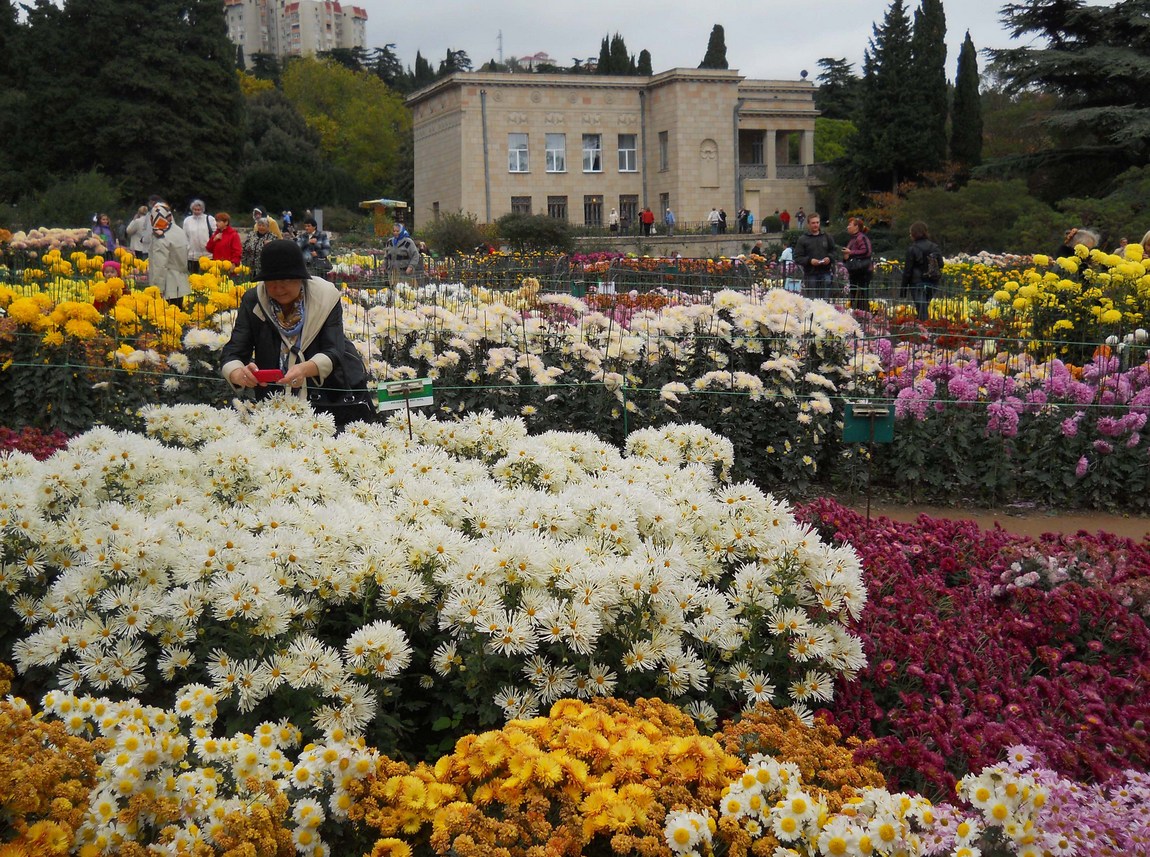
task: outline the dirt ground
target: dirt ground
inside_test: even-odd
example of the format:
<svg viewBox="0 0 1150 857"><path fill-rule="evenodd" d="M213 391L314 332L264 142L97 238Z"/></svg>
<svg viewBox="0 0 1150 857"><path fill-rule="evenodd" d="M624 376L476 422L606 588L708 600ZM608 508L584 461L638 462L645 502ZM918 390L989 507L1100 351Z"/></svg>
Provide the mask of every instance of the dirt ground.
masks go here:
<svg viewBox="0 0 1150 857"><path fill-rule="evenodd" d="M985 529L993 529L996 525L1009 532L1030 536L1038 536L1044 533L1075 533L1082 530L1092 534L1100 531L1130 538L1139 541L1150 538L1150 517L1086 511L1064 512L1021 507L1011 507L996 510L951 508L918 505L910 506L896 504L884 501L872 500L870 506L870 517L885 517L895 521L914 522L919 515L956 520L972 520ZM839 499L839 501L861 514L866 514L866 498Z"/></svg>

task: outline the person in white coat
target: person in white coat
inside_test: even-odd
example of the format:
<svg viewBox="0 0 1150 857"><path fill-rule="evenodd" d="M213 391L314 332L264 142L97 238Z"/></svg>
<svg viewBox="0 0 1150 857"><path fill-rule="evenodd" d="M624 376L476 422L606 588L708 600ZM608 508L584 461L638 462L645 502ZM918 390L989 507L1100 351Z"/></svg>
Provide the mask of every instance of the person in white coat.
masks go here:
<svg viewBox="0 0 1150 857"><path fill-rule="evenodd" d="M129 240L129 248L135 257L142 260L147 260L150 248L152 229L149 208L145 205L141 205L135 216L128 224L126 228L126 234Z"/></svg>
<svg viewBox="0 0 1150 857"><path fill-rule="evenodd" d="M183 223L183 230L187 239L187 272L192 273L198 273L200 269L199 264L200 257L212 255L206 251L206 244L216 229L216 224L214 218L205 213L205 205L202 200L196 199L190 205L191 214L186 217Z"/></svg>
<svg viewBox="0 0 1150 857"><path fill-rule="evenodd" d="M182 307L184 297L191 292L187 269L188 245L184 231L174 223L174 217L170 207L161 201L153 206L150 213L151 223L151 245L148 261L148 283L160 290L162 296L171 304Z"/></svg>

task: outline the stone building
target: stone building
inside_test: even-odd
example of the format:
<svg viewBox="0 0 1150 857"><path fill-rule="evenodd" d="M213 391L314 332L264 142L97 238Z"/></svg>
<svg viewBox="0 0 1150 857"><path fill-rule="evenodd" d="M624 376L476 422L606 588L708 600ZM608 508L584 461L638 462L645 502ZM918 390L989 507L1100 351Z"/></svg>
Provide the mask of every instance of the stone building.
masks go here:
<svg viewBox="0 0 1150 857"><path fill-rule="evenodd" d="M487 223L509 212L549 214L577 225L606 225L611 208L632 223L643 206L651 207L662 232L662 213L670 206L681 225L705 221L712 207L726 209L731 232L738 207L746 206L758 222L778 209L814 211L814 131L816 114L812 82L747 80L733 70L703 70L676 68L646 78L559 74L455 73L411 95L415 145L415 219L423 224L447 212L465 212Z"/></svg>

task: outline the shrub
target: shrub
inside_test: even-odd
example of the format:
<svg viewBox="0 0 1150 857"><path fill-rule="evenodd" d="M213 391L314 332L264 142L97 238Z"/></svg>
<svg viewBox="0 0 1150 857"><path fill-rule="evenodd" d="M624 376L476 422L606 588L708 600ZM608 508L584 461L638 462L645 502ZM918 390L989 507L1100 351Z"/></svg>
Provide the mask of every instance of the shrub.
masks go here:
<svg viewBox="0 0 1150 857"><path fill-rule="evenodd" d="M441 256L446 256L473 252L477 247L484 246L491 242L493 230L478 223L478 218L474 214L448 213L442 215L421 231L430 246Z"/></svg>
<svg viewBox="0 0 1150 857"><path fill-rule="evenodd" d="M568 253L572 247L571 228L566 221L543 215L530 215L508 214L498 219L496 223L499 235L505 243L518 250L539 250L554 249Z"/></svg>
<svg viewBox="0 0 1150 857"><path fill-rule="evenodd" d="M91 226L93 214L103 211L110 211L117 208L120 194L118 186L112 179L94 169L84 173L78 173L64 178L32 197L23 199L13 219L30 229L43 225L64 223L73 226Z"/></svg>

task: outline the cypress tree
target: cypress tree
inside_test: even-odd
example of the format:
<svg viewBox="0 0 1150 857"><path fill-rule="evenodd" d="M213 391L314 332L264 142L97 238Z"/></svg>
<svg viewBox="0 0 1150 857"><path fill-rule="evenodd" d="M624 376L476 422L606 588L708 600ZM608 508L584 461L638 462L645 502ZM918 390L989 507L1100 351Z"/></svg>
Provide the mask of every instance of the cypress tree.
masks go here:
<svg viewBox="0 0 1150 857"><path fill-rule="evenodd" d="M637 75L650 76L653 74L651 53L644 48L639 54L636 69Z"/></svg>
<svg viewBox="0 0 1150 857"><path fill-rule="evenodd" d="M418 49L411 74L413 89L418 89L435 81L435 71L430 62L422 56Z"/></svg>
<svg viewBox="0 0 1150 857"><path fill-rule="evenodd" d="M618 32L612 37L610 48L612 73L619 75L627 75L632 73L633 61L628 52L623 38Z"/></svg>
<svg viewBox="0 0 1150 857"><path fill-rule="evenodd" d="M698 67L702 69L729 69L726 56L725 33L723 26L719 24L715 24L712 29L704 58Z"/></svg>
<svg viewBox="0 0 1150 857"><path fill-rule="evenodd" d="M608 75L612 73L612 57L610 47L609 36L604 36L602 40L598 61L596 69L596 73L602 75Z"/></svg>
<svg viewBox="0 0 1150 857"><path fill-rule="evenodd" d="M979 87L977 53L968 30L960 51L957 65L951 123L950 151L952 160L966 168L980 165L982 158L982 145L983 125Z"/></svg>
<svg viewBox="0 0 1150 857"><path fill-rule="evenodd" d="M905 96L913 90L913 59L911 51L911 27L903 0L894 0L888 10L882 24L873 26L873 35L864 54L864 62L861 105L857 121L858 133L851 158L851 169L862 190L896 190L899 182L912 176L919 162L917 128L920 117L914 100Z"/></svg>
<svg viewBox="0 0 1150 857"><path fill-rule="evenodd" d="M912 100L917 102L919 118L914 127L914 135L918 142L918 153L913 163L915 173L940 169L946 160L947 146L946 124L948 103L947 80L945 71L947 50L945 14L941 0L921 0L921 6L915 11L912 41L913 85Z"/></svg>

